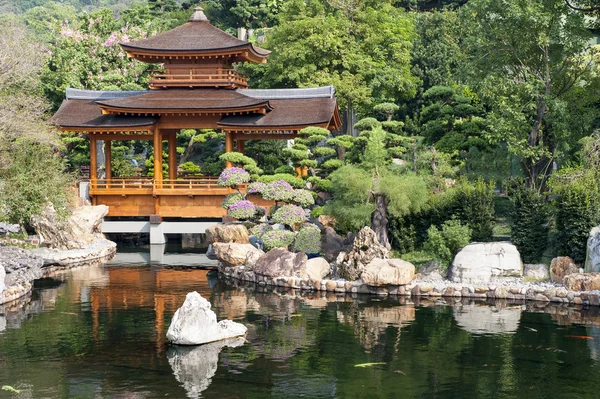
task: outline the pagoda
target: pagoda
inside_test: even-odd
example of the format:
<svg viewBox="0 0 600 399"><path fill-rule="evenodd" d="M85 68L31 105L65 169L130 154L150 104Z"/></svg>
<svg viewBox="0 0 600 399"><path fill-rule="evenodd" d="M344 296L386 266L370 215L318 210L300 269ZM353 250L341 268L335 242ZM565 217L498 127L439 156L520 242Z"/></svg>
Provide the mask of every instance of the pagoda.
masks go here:
<svg viewBox="0 0 600 399"><path fill-rule="evenodd" d="M341 124L333 87L260 90L248 89L247 80L235 69L235 64L244 62L265 63L270 52L232 36L212 25L201 7L197 7L187 23L164 33L139 41L119 44L129 57L147 63L162 65L161 72L152 74L147 91L92 91L67 88L65 100L51 121L62 131L88 134L90 139L90 196L93 204L109 205L109 216L120 217L182 218L186 217L216 218L225 215L220 202L231 190L218 187L214 177L184 178L177 174L176 136L181 129L217 129L225 133L225 152L237 151L243 153L245 140L286 140L295 138L298 131L309 126L317 126L332 130L338 129ZM162 173L155 173L154 179L113 179L111 171L111 144L112 140L152 140L154 148L154 171L162 171L163 140L168 142L168 179L163 179ZM105 146L104 175L99 179L97 157L99 145Z"/></svg>

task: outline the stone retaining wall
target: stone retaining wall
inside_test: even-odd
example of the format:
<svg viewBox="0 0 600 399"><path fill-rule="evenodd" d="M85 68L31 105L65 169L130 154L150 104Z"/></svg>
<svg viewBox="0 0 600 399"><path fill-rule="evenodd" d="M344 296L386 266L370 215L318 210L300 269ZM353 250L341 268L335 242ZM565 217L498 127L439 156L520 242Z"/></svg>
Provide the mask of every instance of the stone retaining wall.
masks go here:
<svg viewBox="0 0 600 399"><path fill-rule="evenodd" d="M570 291L562 286L551 283L526 283L521 279L513 278L493 284L479 285L458 284L447 281L423 281L415 280L410 285L398 286L372 287L365 284L360 280L352 281L326 279L317 281L292 277L281 277L273 278L257 275L252 271L246 271L244 267L229 267L219 264L218 271L220 275L234 280L250 282L262 287L268 286L311 291L317 291L350 294L366 294L382 296L395 296L427 298L434 300L438 298L466 298L482 300L493 299L502 299L512 301L532 301L561 304L578 305L600 306L600 291Z"/></svg>
<svg viewBox="0 0 600 399"><path fill-rule="evenodd" d="M64 250L59 251L42 248L31 251L45 260L44 261L44 266L74 266L96 260L101 259L109 258L115 255L117 248L116 243L105 239L97 239L85 247L80 249Z"/></svg>

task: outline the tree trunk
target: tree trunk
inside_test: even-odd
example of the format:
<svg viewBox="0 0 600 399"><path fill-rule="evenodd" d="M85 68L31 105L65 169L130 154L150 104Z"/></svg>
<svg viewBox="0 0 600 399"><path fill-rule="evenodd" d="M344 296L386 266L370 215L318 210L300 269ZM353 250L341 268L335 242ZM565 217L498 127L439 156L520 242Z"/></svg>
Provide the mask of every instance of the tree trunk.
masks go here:
<svg viewBox="0 0 600 399"><path fill-rule="evenodd" d="M374 198L376 207L372 215L372 224L371 228L375 233L380 244L384 245L388 249L392 249L389 241L387 229L388 221L388 216L387 203L386 199L384 195L380 193L373 193Z"/></svg>

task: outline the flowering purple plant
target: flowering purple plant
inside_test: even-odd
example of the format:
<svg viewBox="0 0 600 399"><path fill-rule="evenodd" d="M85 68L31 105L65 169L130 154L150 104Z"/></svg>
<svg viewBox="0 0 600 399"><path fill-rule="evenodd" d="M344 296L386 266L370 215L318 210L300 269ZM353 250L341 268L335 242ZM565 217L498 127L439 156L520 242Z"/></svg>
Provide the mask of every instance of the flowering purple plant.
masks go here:
<svg viewBox="0 0 600 399"><path fill-rule="evenodd" d="M291 185L283 180L279 180L269 183L262 191L262 195L264 199L275 201L282 201L286 202L291 200L293 196L294 191Z"/></svg>
<svg viewBox="0 0 600 399"><path fill-rule="evenodd" d="M295 226L305 221L306 221L306 215L304 210L302 207L295 205L284 205L275 211L272 218L274 222L291 226Z"/></svg>
<svg viewBox="0 0 600 399"><path fill-rule="evenodd" d="M308 207L315 204L314 198L310 191L302 189L296 189L293 193L292 202L303 207Z"/></svg>
<svg viewBox="0 0 600 399"><path fill-rule="evenodd" d="M244 220L252 218L256 213L256 208L254 204L250 201L246 200L241 200L234 203L229 207L228 211L228 215L236 219L240 220Z"/></svg>
<svg viewBox="0 0 600 399"><path fill-rule="evenodd" d="M271 230L267 232L262 236L264 250L268 251L274 248L287 247L293 242L295 237L295 233L291 231L287 230Z"/></svg>
<svg viewBox="0 0 600 399"><path fill-rule="evenodd" d="M293 248L295 252L303 252L308 254L312 254L319 253L321 249L321 232L318 226L314 224L307 223L302 226L296 236L294 243Z"/></svg>
<svg viewBox="0 0 600 399"><path fill-rule="evenodd" d="M254 182L249 185L247 190L247 194L262 194L263 190L267 187L267 184L262 182Z"/></svg>
<svg viewBox="0 0 600 399"><path fill-rule="evenodd" d="M243 195L239 193L234 193L226 196L224 200L222 202L222 207L227 210L228 210L230 206L236 202L237 202L244 199Z"/></svg>
<svg viewBox="0 0 600 399"><path fill-rule="evenodd" d="M242 168L232 167L224 170L220 175L218 179L218 185L221 187L235 187L241 184L248 183L250 180L250 175L247 171Z"/></svg>
<svg viewBox="0 0 600 399"><path fill-rule="evenodd" d="M273 229L272 228L271 226L265 223L260 224L256 225L255 226L251 228L250 233L258 238L260 238L267 232Z"/></svg>

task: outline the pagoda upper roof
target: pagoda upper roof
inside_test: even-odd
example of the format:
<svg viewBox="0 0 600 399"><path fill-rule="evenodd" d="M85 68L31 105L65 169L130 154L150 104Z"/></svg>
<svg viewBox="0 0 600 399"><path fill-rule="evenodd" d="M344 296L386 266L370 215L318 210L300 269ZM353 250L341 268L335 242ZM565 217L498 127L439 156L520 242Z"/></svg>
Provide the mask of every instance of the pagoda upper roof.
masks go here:
<svg viewBox="0 0 600 399"><path fill-rule="evenodd" d="M239 39L211 25L199 6L188 22L173 29L149 38L129 43L120 43L121 47L133 56L141 56L146 55L150 56L197 55L227 55L238 56L244 59L261 62L269 55L270 51L259 48L248 42ZM249 53L243 56L244 51ZM151 62L147 58L145 62Z"/></svg>

